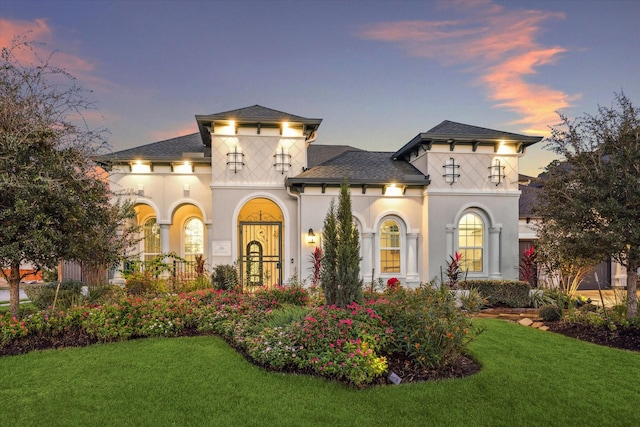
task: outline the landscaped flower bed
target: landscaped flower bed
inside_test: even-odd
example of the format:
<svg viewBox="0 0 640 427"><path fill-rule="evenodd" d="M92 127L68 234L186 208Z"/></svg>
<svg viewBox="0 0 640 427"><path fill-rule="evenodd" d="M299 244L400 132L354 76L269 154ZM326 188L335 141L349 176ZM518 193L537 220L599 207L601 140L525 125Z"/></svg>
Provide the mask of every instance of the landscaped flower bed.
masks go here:
<svg viewBox="0 0 640 427"><path fill-rule="evenodd" d="M411 361L424 370L445 369L458 358L473 335L470 318L458 309L450 292L425 286L415 290L393 289L381 294L371 294L369 300L362 304L354 303L345 308L332 306L306 307L307 291L300 287L276 287L259 291L249 295L226 291L205 290L177 295L151 298L125 297L114 303L90 306L75 306L67 310L43 310L18 320L7 314L0 317L0 354L13 354L43 347L73 344L74 336L82 343L109 342L135 338L207 333L218 334L256 363L267 368L311 373L359 386L376 382L388 372L388 357L400 358Z"/></svg>

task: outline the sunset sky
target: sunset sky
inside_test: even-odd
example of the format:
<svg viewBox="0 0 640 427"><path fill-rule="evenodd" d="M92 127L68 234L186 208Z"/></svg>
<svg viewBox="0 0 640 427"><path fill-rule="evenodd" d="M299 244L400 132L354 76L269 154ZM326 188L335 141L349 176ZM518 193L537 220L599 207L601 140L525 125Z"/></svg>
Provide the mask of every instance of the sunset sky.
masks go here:
<svg viewBox="0 0 640 427"><path fill-rule="evenodd" d="M468 0L450 1L126 1L0 0L0 44L7 47L16 34L43 43L42 52L57 51L54 61L76 76L98 104L101 119L90 116L92 125L110 129L110 142L114 151L198 131L194 117L258 104L301 116L323 119L316 143L350 145L368 150L395 151L420 132L425 132L445 119L512 132L546 136L549 126L558 123L557 110L571 117L595 113L598 105L611 106L615 92L623 91L636 105L640 105L640 1L627 0L503 1ZM535 176L553 158L540 142L522 159L521 172Z"/></svg>

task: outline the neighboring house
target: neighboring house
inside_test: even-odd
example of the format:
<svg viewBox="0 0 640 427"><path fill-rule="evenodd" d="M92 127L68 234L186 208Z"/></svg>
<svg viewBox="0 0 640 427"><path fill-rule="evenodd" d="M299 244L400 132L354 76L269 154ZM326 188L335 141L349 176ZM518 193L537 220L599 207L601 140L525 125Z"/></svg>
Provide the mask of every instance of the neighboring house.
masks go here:
<svg viewBox="0 0 640 427"><path fill-rule="evenodd" d="M537 237L536 225L541 221L541 217L535 211L539 196L544 180L544 174L541 174L537 179L530 176L520 175L519 180L519 186L521 193L519 205L519 229L520 255L526 247L535 246L535 242ZM593 268L578 289L585 290L598 289L598 280L602 287L626 287L626 269L617 263L613 262L602 262Z"/></svg>
<svg viewBox="0 0 640 427"><path fill-rule="evenodd" d="M321 120L302 117L255 105L251 107L196 117L199 132L102 156L98 161L111 169L111 185L114 190L128 190L136 202L137 220L143 230L143 239L138 250L141 261L172 251L189 260L202 253L210 266L238 263L243 283L248 286L284 282L295 275L304 280L310 274L312 250L322 243L323 222L332 199L337 200L340 184L346 180L350 185L353 216L360 234L362 279L366 282L394 277L411 286L439 277L451 255L458 251L463 254L469 278L517 279L519 259L519 208L518 163L526 148L543 139L453 122L445 121L403 145L389 142L399 150L386 152L369 151L347 146L321 145L314 143Z"/></svg>

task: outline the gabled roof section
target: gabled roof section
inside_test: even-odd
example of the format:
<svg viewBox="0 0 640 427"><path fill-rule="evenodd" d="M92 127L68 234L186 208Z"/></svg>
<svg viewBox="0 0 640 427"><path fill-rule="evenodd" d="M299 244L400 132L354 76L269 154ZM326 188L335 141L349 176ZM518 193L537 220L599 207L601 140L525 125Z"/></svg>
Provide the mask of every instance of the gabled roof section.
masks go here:
<svg viewBox="0 0 640 427"><path fill-rule="evenodd" d="M310 140L322 121L322 119L307 118L257 105L208 115L196 115L195 117L199 127L201 136L205 145L210 146L211 142L210 137L210 129L214 126L216 121L234 121L239 124L259 125L279 125L284 122L296 123L300 123L304 125L304 133Z"/></svg>
<svg viewBox="0 0 640 427"><path fill-rule="evenodd" d="M362 185L383 186L387 184L394 183L416 186L428 186L430 177L424 175L412 165L402 160L393 160L390 152L375 152L353 149L344 152L316 166L309 169L294 177L287 179L286 186L320 185L340 185L345 179L352 185Z"/></svg>
<svg viewBox="0 0 640 427"><path fill-rule="evenodd" d="M445 120L427 132L421 133L416 136L393 155L395 159L407 156L413 151L423 148L430 149L432 144L449 144L452 150L458 143L472 146L474 151L480 145L486 145L495 146L502 141L514 143L517 145L519 150L539 142L543 137L523 135L514 133L496 130Z"/></svg>
<svg viewBox="0 0 640 427"><path fill-rule="evenodd" d="M97 161L104 164L111 163L126 163L131 161L140 160L167 162L178 161L187 159L195 161L199 163L210 163L211 159L210 149L204 146L198 133L182 136L115 152L97 157Z"/></svg>

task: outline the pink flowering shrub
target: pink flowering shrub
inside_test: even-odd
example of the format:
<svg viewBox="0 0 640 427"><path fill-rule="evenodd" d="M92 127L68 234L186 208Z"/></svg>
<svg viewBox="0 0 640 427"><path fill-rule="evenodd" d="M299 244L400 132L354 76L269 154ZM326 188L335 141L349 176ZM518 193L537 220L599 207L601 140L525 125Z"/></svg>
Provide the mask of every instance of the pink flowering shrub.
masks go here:
<svg viewBox="0 0 640 427"><path fill-rule="evenodd" d="M321 375L346 381L359 386L370 382L384 373L387 368L386 358L382 356L393 328L369 305L359 305L353 302L344 309L333 306L325 306L314 310L294 329L301 353L297 363L300 368L308 368Z"/></svg>
<svg viewBox="0 0 640 427"><path fill-rule="evenodd" d="M418 365L425 369L441 368L452 362L461 355L472 335L471 318L456 307L455 298L447 288L436 288L429 285L424 285L416 289L400 289L386 295L387 300L378 300L374 306L376 310L393 328L393 333L390 339L388 349L390 355L395 353L414 360Z"/></svg>

